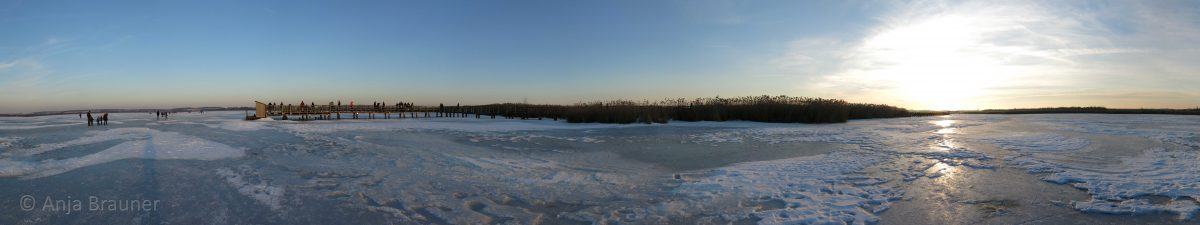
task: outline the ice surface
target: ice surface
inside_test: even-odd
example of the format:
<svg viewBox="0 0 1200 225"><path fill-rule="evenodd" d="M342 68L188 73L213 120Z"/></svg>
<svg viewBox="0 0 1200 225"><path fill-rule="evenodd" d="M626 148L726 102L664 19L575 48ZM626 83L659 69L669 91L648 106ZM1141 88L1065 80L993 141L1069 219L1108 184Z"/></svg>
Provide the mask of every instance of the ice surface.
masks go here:
<svg viewBox="0 0 1200 225"><path fill-rule="evenodd" d="M516 133L473 133L468 135L471 142L493 141L517 143L544 140L553 140L586 143L602 143L606 141L599 137L593 137L589 136L577 137L564 137L540 134Z"/></svg>
<svg viewBox="0 0 1200 225"><path fill-rule="evenodd" d="M7 150L14 148L17 144L16 142L21 140L24 138L18 137L0 137L0 154L7 153Z"/></svg>
<svg viewBox="0 0 1200 225"><path fill-rule="evenodd" d="M1014 163L1033 172L1050 173L1043 180L1063 184L1068 184L1078 188L1087 190L1092 196L1093 200L1073 203L1074 207L1083 211L1114 213L1147 213L1164 211L1178 213L1181 218L1191 218L1198 210L1195 200L1200 199L1200 153L1193 151L1168 151L1162 148L1155 148L1140 156L1124 160L1121 164L1101 169L1089 168L1078 168L1074 165L1029 157L1019 157L1014 159ZM1151 196L1161 196L1173 199L1169 204L1152 204L1143 199Z"/></svg>
<svg viewBox="0 0 1200 225"><path fill-rule="evenodd" d="M137 158L209 160L240 157L244 154L244 150L231 147L227 145L173 132L164 132L146 128L118 128L104 131L94 132L89 136L66 142L40 145L29 152L43 152L52 151L66 146L77 145L83 143L92 143L104 140L125 139L134 139L119 144L102 151L84 156L58 160L52 159L37 161L16 161L8 159L0 159L0 177L8 177L21 176L25 178L34 178L54 175L80 168L124 159Z"/></svg>
<svg viewBox="0 0 1200 225"><path fill-rule="evenodd" d="M1026 151L1030 152L1037 151L1057 151L1055 152L1065 151L1078 150L1088 146L1091 142L1086 139L1077 137L1068 137L1063 135L1051 133L1014 133L996 137L982 137L983 140L992 142L1002 148L1012 150Z"/></svg>
<svg viewBox="0 0 1200 225"><path fill-rule="evenodd" d="M743 134L739 132L714 132L712 133L696 134L688 135L689 139L694 143L706 144L727 143L740 143L744 141Z"/></svg>
<svg viewBox="0 0 1200 225"><path fill-rule="evenodd" d="M739 125L748 127L741 129L719 129L699 134L688 135L689 142L704 144L735 143L740 143L751 140L771 144L806 142L815 142L849 144L866 144L871 143L871 134L860 132L858 128L853 127L818 125L800 125L788 126L766 125L753 126L743 123ZM701 124L691 124L685 123L684 127L693 126L701 126ZM669 123L667 126L676 126Z"/></svg>
<svg viewBox="0 0 1200 225"><path fill-rule="evenodd" d="M54 127L73 126L81 125L85 125L87 122L75 122L73 123L64 123L46 124L16 125L0 125L0 130L17 130L34 129Z"/></svg>
<svg viewBox="0 0 1200 225"><path fill-rule="evenodd" d="M234 131L252 131L266 129L272 128L267 123L271 121L255 120L217 120L218 124L204 124L207 126L213 128L219 128Z"/></svg>
<svg viewBox="0 0 1200 225"><path fill-rule="evenodd" d="M884 155L879 154L844 151L823 155L778 160L744 163L705 172L707 176L681 185L675 192L701 199L719 199L723 196L734 195L767 202L774 201L782 202L783 206L764 208L760 206L749 207L741 213L751 214L761 219L758 224L867 224L879 222L875 214L886 210L892 202L902 197L903 191L879 186L887 180L855 174L867 167L887 159Z"/></svg>
<svg viewBox="0 0 1200 225"><path fill-rule="evenodd" d="M1158 141L1164 145L1160 147L1145 146L1146 149L1129 149L1142 152L1134 157L1122 157L1119 164L1099 165L1083 163L1071 154L1082 154L1092 142L1087 139L1049 132L1017 133L1001 136L984 137L980 139L1020 153L1007 158L1010 164L1023 168L1033 173L1045 173L1044 181L1070 185L1085 190L1092 196L1092 200L1073 202L1072 206L1080 211L1119 214L1144 214L1158 212L1170 212L1178 214L1182 219L1190 219L1198 212L1197 201L1200 197L1200 151L1192 138L1196 134L1185 130L1151 126L1157 124L1185 124L1192 123L1189 117L1159 116L1123 117L1115 120L1112 115L1088 115L1082 118L1053 115L1031 119L1058 130L1105 135L1140 137ZM1155 203L1145 199L1164 196L1170 201ZM1166 149L1170 144L1176 144L1184 148Z"/></svg>
<svg viewBox="0 0 1200 225"><path fill-rule="evenodd" d="M423 118L419 119L367 120L310 121L295 123L280 123L280 127L296 132L312 133L317 132L324 133L342 131L392 131L415 130L445 130L471 132L495 132L563 129L593 129L623 127L654 126L652 125L589 124L578 124L566 123L563 121L539 120L478 119L472 118Z"/></svg>
<svg viewBox="0 0 1200 225"><path fill-rule="evenodd" d="M6 152L3 154L10 155L14 154L25 155L32 155L44 153L50 151L73 146L82 145L114 140L130 140L145 137L149 129L141 128L119 128L99 131L91 131L84 133L88 136L65 142L40 144L33 148L21 149L16 151Z"/></svg>
<svg viewBox="0 0 1200 225"><path fill-rule="evenodd" d="M1029 179L996 182L1027 182L1074 191L1079 201L1058 204L1062 210L1117 214L1175 213L1182 218L1195 217L1200 189L1199 120L1192 117L1057 115L963 115L850 121L844 124L776 124L739 121L721 122L681 122L648 125L570 124L562 121L455 118L442 118L311 121L240 120L245 112L210 112L172 115L167 121L143 114L113 114L122 123L86 128L75 115L27 118L0 118L0 141L0 176L21 178L0 180L16 186L31 186L76 169L127 159L184 159L195 171L179 174L216 182L220 196L244 197L247 205L225 208L231 212L257 206L264 215L236 215L283 223L304 223L313 218L333 217L348 223L393 224L639 224L676 223L709 224L848 224L903 223L908 221L879 221L909 202L899 200L940 196L952 204L977 200L956 195L948 190L982 191L1005 188L954 182L972 179L970 171L1005 171ZM1025 216L1027 207L1047 200L1016 199L1011 216ZM1140 140L1150 144L1143 148L1107 145L1112 141ZM224 202L181 202L182 206L203 205L223 206ZM1007 223L1006 219L972 218L983 223ZM915 186L933 183L946 185L941 190ZM699 160L736 159L726 162L704 164ZM780 154L806 151L812 154ZM165 162L158 167L178 166Z"/></svg>
<svg viewBox="0 0 1200 225"><path fill-rule="evenodd" d="M261 179L260 175L253 169L247 166L242 166L235 169L225 168L219 168L215 173L224 178L227 183L236 188L238 192L252 198L262 204L266 205L275 211L279 211L283 209L282 201L285 188L272 185L268 181Z"/></svg>

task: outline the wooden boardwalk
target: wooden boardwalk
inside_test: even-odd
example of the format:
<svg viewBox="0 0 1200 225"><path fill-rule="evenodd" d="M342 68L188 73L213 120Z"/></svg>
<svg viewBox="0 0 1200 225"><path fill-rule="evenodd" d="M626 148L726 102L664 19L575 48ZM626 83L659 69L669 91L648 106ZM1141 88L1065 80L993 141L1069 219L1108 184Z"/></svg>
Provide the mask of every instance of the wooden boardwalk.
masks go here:
<svg viewBox="0 0 1200 225"><path fill-rule="evenodd" d="M331 102L325 105L320 105L309 103L305 105L284 105L280 103L266 103L255 101L255 111L253 115L246 117L251 120L272 117L277 117L284 120L318 120L341 119L375 119L436 118L440 117L487 118L494 119L498 117L510 119L550 119L554 120L565 119L565 113L566 107L551 105L515 104L511 103L469 106L420 106L408 104L401 104L379 105L373 104L339 105Z"/></svg>

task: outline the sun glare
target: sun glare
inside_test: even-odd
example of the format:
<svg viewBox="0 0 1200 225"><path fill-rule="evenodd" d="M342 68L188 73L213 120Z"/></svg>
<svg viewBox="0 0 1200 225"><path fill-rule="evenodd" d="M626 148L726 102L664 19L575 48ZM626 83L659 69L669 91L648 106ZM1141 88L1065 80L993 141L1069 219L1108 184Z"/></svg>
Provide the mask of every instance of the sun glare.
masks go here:
<svg viewBox="0 0 1200 225"><path fill-rule="evenodd" d="M870 57L867 76L872 80L890 82L894 97L904 99L912 108L940 110L975 108L970 99L983 95L987 88L1004 81L1003 77L1012 72L1005 64L1003 56L996 54L999 49L987 41L989 37L996 29L990 19L970 16L939 16L882 30L876 35L865 41L863 51Z"/></svg>

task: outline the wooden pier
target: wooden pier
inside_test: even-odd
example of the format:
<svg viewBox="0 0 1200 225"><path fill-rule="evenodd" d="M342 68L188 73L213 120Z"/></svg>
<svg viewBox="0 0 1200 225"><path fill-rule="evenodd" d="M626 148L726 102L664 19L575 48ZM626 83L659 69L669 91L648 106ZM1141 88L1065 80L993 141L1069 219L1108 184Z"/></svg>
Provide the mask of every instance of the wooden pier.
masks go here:
<svg viewBox="0 0 1200 225"><path fill-rule="evenodd" d="M248 120L276 117L285 120L319 120L342 119L406 119L447 117L480 118L496 119L498 117L508 119L548 119L557 120L566 118L566 107L555 105L539 105L511 103L467 106L454 105L450 106L441 105L437 106L419 106L411 104L367 104L343 105L333 102L323 105L308 102L304 105L295 105L279 103L266 103L255 101L254 114L246 116Z"/></svg>

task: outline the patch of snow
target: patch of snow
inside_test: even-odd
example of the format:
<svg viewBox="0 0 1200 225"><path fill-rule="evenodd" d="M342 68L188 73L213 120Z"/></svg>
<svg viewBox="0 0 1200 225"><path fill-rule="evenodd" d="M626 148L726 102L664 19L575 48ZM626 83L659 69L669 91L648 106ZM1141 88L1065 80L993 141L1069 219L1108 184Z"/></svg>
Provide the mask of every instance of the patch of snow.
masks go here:
<svg viewBox="0 0 1200 225"><path fill-rule="evenodd" d="M234 131L252 131L265 129L269 128L267 121L249 120L222 120L217 124L206 124L204 125L213 128L217 128Z"/></svg>
<svg viewBox="0 0 1200 225"><path fill-rule="evenodd" d="M1109 201L1101 200L1079 201L1074 202L1070 205L1080 211L1089 212L1094 212L1112 214L1145 214L1163 212L1175 213L1179 215L1179 219L1186 220L1194 217L1195 213L1200 212L1200 208L1195 201L1187 200L1173 200L1166 204L1160 205L1151 204L1149 201L1142 199L1127 199L1129 200Z"/></svg>
<svg viewBox="0 0 1200 225"><path fill-rule="evenodd" d="M44 125L0 125L0 130L20 130L35 129L52 127L71 126L75 126L86 125L86 122L75 122L71 123L63 123Z"/></svg>
<svg viewBox="0 0 1200 225"><path fill-rule="evenodd" d="M145 137L147 132L151 129L145 128L118 128L113 129L85 132L88 136L64 142L40 144L36 147L3 153L6 155L34 155L43 153L67 147L104 142L114 140L131 140Z"/></svg>
<svg viewBox="0 0 1200 225"><path fill-rule="evenodd" d="M468 135L469 141L474 142L490 141L495 142L508 142L515 143L530 142L542 139L563 141L585 143L602 143L606 142L598 137L562 137L549 135L533 134L511 133L492 133L480 133Z"/></svg>
<svg viewBox="0 0 1200 225"><path fill-rule="evenodd" d="M40 161L16 161L5 159L0 159L0 177L8 177L21 176L25 178L34 178L50 176L81 168L124 159L137 158L211 160L244 156L244 150L231 147L227 145L173 132L165 132L144 128L119 128L123 130L114 129L106 131L128 136L141 136L142 138L125 142L96 153L79 157L57 160L53 159ZM98 140L113 140L106 137L109 133L100 132L91 136L62 143L51 144L50 146L66 146L83 142Z"/></svg>
<svg viewBox="0 0 1200 225"><path fill-rule="evenodd" d="M267 181L259 178L259 174L253 169L246 166L241 166L237 171L227 168L221 168L217 169L216 174L224 178L227 183L236 188L239 193L248 197L252 198L258 202L267 206L274 211L280 211L283 207L282 203L285 190L283 187L274 186Z"/></svg>
<svg viewBox="0 0 1200 225"><path fill-rule="evenodd" d="M1184 201L1173 201L1178 203L1156 205L1139 201L1139 198L1147 196L1162 196L1174 199L1200 199L1200 152L1192 151L1168 151L1162 148L1154 148L1140 156L1122 160L1121 164L1104 168L1077 168L1068 164L1026 156L1013 157L1011 163L1037 173L1050 173L1043 180L1061 184L1069 184L1077 188L1087 190L1092 197L1091 201L1073 203L1076 209L1089 211L1119 213L1143 213L1164 211L1177 213L1183 218L1191 218L1197 211L1195 204Z"/></svg>
<svg viewBox="0 0 1200 225"><path fill-rule="evenodd" d="M24 138L18 137L0 137L0 153L6 153L12 148L17 145L14 143L21 140Z"/></svg>
<svg viewBox="0 0 1200 225"><path fill-rule="evenodd" d="M888 159L881 154L843 151L821 155L778 160L743 163L707 171L705 177L687 182L676 188L674 192L700 199L715 199L731 195L754 199L767 199L785 203L782 207L764 209L756 207L745 207L741 213L761 217L760 224L869 224L878 222L877 214L889 208L892 201L898 200L903 194L902 190L878 186L888 181L881 178L867 177L857 173L868 167ZM744 217L744 215L725 215L729 217Z"/></svg>

